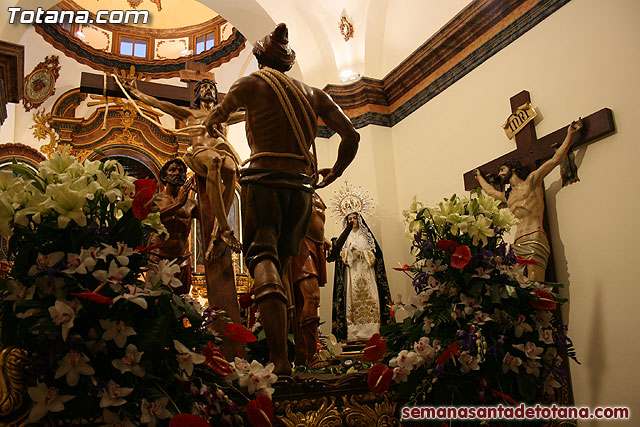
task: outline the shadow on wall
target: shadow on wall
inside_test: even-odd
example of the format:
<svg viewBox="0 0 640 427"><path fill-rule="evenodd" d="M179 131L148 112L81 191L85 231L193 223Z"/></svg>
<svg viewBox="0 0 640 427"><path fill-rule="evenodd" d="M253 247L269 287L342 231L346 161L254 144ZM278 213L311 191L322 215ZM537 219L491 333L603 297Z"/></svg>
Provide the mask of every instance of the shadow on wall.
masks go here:
<svg viewBox="0 0 640 427"><path fill-rule="evenodd" d="M556 276L556 280L562 283L564 287L559 289L559 294L569 300L568 304L563 305L561 312L563 321L569 326L569 316L571 300L570 277L564 242L559 238L551 242L552 254ZM562 179L556 179L545 191L545 207L549 228L554 227L557 231L560 226L558 220L556 202L558 193L562 188ZM579 168L584 158L587 147L583 147L574 151L575 156L574 160L579 173ZM560 232L555 234L559 236ZM552 230L548 230L550 234Z"/></svg>
<svg viewBox="0 0 640 427"><path fill-rule="evenodd" d="M593 308L591 312L591 325L589 325L589 341L585 347L584 362L584 366L587 370L588 382L590 386L591 394L590 406L594 408L599 405L601 392L601 388L606 372L607 362L603 344L604 338L602 308L604 306L602 288L602 284L598 282L595 285L595 291L593 299ZM598 422L594 420L591 426L597 426Z"/></svg>

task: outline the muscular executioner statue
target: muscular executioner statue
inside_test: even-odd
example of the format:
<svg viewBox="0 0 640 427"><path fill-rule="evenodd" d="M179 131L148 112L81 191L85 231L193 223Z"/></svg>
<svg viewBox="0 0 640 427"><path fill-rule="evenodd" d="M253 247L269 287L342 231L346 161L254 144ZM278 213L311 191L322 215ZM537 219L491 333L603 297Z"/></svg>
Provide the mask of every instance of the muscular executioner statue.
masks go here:
<svg viewBox="0 0 640 427"><path fill-rule="evenodd" d="M339 177L354 158L358 148L359 136L350 121L325 92L284 75L293 65L296 53L288 47L288 31L285 24L279 24L274 31L256 43L253 52L257 59L260 70L236 81L220 104L213 109L205 122L212 135L212 127L227 121L231 113L241 108L246 109L246 133L251 152L248 167L241 172L241 202L243 222L244 256L255 283L255 301L259 308L276 374L291 374L291 368L287 355L287 310L292 301L290 286L282 277L282 272L286 271L291 257L297 255L306 232L311 212L314 177L307 176L307 169L315 170L317 166L309 150L317 134L317 121L318 117L341 137L337 160L332 168L317 171L324 179L316 187L324 187Z"/></svg>
<svg viewBox="0 0 640 427"><path fill-rule="evenodd" d="M527 278L534 281L544 281L546 267L550 251L548 239L543 227L544 205L544 197L543 180L562 160L567 155L571 143L579 137L579 132L583 123L579 120L568 127L566 137L552 158L545 162L537 169L530 173L517 161L510 160L501 165L498 174L501 182L510 186L506 191L499 191L486 181L478 169L475 170L475 176L485 193L492 197L507 203L508 208L520 221L517 226L513 247L515 254L525 259L534 261L538 264L527 265Z"/></svg>
<svg viewBox="0 0 640 427"><path fill-rule="evenodd" d="M325 251L330 250L331 244L325 237L324 231L326 218L325 214L326 206L318 194L314 192L312 204L312 211L306 235L302 242L299 255L292 258L291 264L295 301L296 320L298 324L294 329L295 343L295 365L304 365L310 368L315 369L327 366L327 362L322 361L318 355L317 344L320 319L318 312L320 301L320 287L325 285L327 280Z"/></svg>
<svg viewBox="0 0 640 427"><path fill-rule="evenodd" d="M215 83L208 79L203 79L196 84L195 91L196 95L192 108L184 108L168 102L159 100L143 93L135 87L135 81L125 83L128 89L132 95L149 105L155 107L177 119L182 120L188 128L194 127L187 130L191 140L191 151L186 154L184 159L188 166L198 175L206 178L206 191L209 197L216 222L206 254L207 260L211 260L213 255L214 242L221 240L234 251L239 252L242 246L233 233L227 220L227 216L233 202L237 178L239 157L232 146L225 141L222 136L226 137L227 125L244 120L244 113L236 113L230 116L226 122L217 124L211 137L202 125L209 112L218 103L218 92Z"/></svg>
<svg viewBox="0 0 640 427"><path fill-rule="evenodd" d="M159 237L151 243L162 245L151 255L160 259L177 259L176 263L180 266L180 272L178 278L182 283L181 287L174 290L177 294L186 294L190 292L192 277L191 254L189 250L189 235L191 228L192 219L198 216L198 205L195 199L189 197L189 193L193 188L193 179L186 180L187 167L181 159L173 159L164 164L159 175L164 187L158 196L162 199L156 203L160 208L160 219L167 229L169 236L166 240Z"/></svg>

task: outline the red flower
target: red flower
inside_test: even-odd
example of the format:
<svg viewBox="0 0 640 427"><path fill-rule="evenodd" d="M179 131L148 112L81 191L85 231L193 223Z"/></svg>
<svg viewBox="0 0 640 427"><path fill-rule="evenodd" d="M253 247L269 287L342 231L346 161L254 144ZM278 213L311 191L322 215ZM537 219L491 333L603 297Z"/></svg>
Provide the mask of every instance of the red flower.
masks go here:
<svg viewBox="0 0 640 427"><path fill-rule="evenodd" d="M491 392L494 397L501 397L507 403L509 403L513 405L513 406L517 406L519 404L518 403L515 399L508 395L499 391L494 389L490 389Z"/></svg>
<svg viewBox="0 0 640 427"><path fill-rule="evenodd" d="M363 360L366 362L374 362L382 358L386 349L386 343L380 339L380 334L376 333L366 343L363 355Z"/></svg>
<svg viewBox="0 0 640 427"><path fill-rule="evenodd" d="M210 425L207 421L202 418L195 415L187 414L177 414L172 417L169 424L169 427L210 427Z"/></svg>
<svg viewBox="0 0 640 427"><path fill-rule="evenodd" d="M460 354L460 350L458 349L458 345L457 341L454 341L448 348L444 350L444 352L440 355L436 361L436 363L438 366L442 365L448 361L449 359L453 359L455 355L459 355Z"/></svg>
<svg viewBox="0 0 640 427"><path fill-rule="evenodd" d="M449 240L444 239L440 239L437 244L439 249L445 252L446 253L453 253L459 245L457 242Z"/></svg>
<svg viewBox="0 0 640 427"><path fill-rule="evenodd" d="M250 307L250 306L254 304L254 300L253 295L254 295L254 291L245 294L239 297L238 300L239 304L242 309L246 309Z"/></svg>
<svg viewBox="0 0 640 427"><path fill-rule="evenodd" d="M531 260L520 257L522 256L517 256L516 259L517 263L521 265L540 265L540 263L534 260Z"/></svg>
<svg viewBox="0 0 640 427"><path fill-rule="evenodd" d="M245 327L241 325L233 323L230 323L225 326L225 333L230 340L239 342L248 343L257 341L257 339L252 332Z"/></svg>
<svg viewBox="0 0 640 427"><path fill-rule="evenodd" d="M113 300L110 298L93 292L85 291L86 292L76 293L72 293L73 296L77 296L77 297L89 300L97 303L113 305Z"/></svg>
<svg viewBox="0 0 640 427"><path fill-rule="evenodd" d="M451 256L451 265L456 268L461 269L465 267L469 262L471 258L471 252L469 247L465 245L461 246L458 246L454 253Z"/></svg>
<svg viewBox="0 0 640 427"><path fill-rule="evenodd" d="M211 368L215 372L220 375L225 376L231 374L232 370L231 365L227 361L219 348L211 341L209 341L208 346L204 348L200 353L206 357L205 364Z"/></svg>
<svg viewBox="0 0 640 427"><path fill-rule="evenodd" d="M134 216L140 220L146 219L151 209L154 196L157 186L155 180L151 179L138 179L134 182L135 188L135 193L132 208Z"/></svg>
<svg viewBox="0 0 640 427"><path fill-rule="evenodd" d="M553 311L556 307L556 303L554 297L549 293L541 289L535 289L534 292L538 298L530 300L531 305L536 309L539 310Z"/></svg>
<svg viewBox="0 0 640 427"><path fill-rule="evenodd" d="M135 253L144 254L158 248L162 247L165 243L159 243L150 246L146 246L146 247L141 245L136 247L134 251Z"/></svg>
<svg viewBox="0 0 640 427"><path fill-rule="evenodd" d="M410 271L411 267L408 265L406 264L402 267L393 267L394 270L399 271Z"/></svg>
<svg viewBox="0 0 640 427"><path fill-rule="evenodd" d="M393 376L393 370L389 368L384 364L379 363L372 366L369 371L367 379L367 383L370 390L375 393L381 393L387 390L391 383Z"/></svg>
<svg viewBox="0 0 640 427"><path fill-rule="evenodd" d="M253 427L269 427L273 426L274 418L274 411L272 401L266 396L260 393L255 400L250 401L247 405L247 417Z"/></svg>

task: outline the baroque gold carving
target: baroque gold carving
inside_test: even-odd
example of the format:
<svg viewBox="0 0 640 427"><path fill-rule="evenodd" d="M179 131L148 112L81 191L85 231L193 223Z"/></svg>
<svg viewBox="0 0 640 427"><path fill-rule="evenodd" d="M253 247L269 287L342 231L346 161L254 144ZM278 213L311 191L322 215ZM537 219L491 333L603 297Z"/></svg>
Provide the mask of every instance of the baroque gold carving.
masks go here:
<svg viewBox="0 0 640 427"><path fill-rule="evenodd" d="M319 402L321 406L317 409L308 411L304 413L294 413L292 409L292 403L288 401L285 410L285 416L278 416L278 418L286 427L334 427L343 426L339 411L335 406L335 399L332 395L330 403L326 396L315 401L311 400L310 403L315 407Z"/></svg>
<svg viewBox="0 0 640 427"><path fill-rule="evenodd" d="M17 425L19 420L23 419L27 414L22 411L26 396L27 385L25 380L27 376L26 372L30 364L28 354L25 350L14 347L8 347L0 351L0 416L4 422L4 417L10 415L11 419L8 424L2 425Z"/></svg>
<svg viewBox="0 0 640 427"><path fill-rule="evenodd" d="M194 299L199 297L207 300L206 305L208 305L208 294L206 280L205 276L201 275L192 275L192 286L191 293Z"/></svg>
<svg viewBox="0 0 640 427"><path fill-rule="evenodd" d="M33 120L35 124L30 127L30 129L34 129L33 134L34 137L39 140L49 138L49 143L40 147L40 151L50 158L53 153L56 149L57 145L59 142L59 138L54 129L49 126L49 120L51 117L51 113L44 113L44 109L36 111L33 115Z"/></svg>
<svg viewBox="0 0 640 427"><path fill-rule="evenodd" d="M287 427L320 426L363 426L376 427L399 426L399 420L395 417L396 403L388 401L392 393L387 392L382 396L385 400L381 400L381 396L371 393L346 396L342 394L342 406L336 406L336 396L323 397L316 399L286 400L275 403L277 413L285 413L276 417Z"/></svg>
<svg viewBox="0 0 640 427"><path fill-rule="evenodd" d="M345 42L346 42L354 36L354 29L352 24L349 20L345 14L341 18L339 26L340 32L343 37Z"/></svg>
<svg viewBox="0 0 640 427"><path fill-rule="evenodd" d="M385 394L383 402L374 403L373 407L369 406L365 403L361 404L356 401L356 396L350 396L348 400L346 396L342 396L344 407L342 412L345 417L347 426L368 426L375 427L398 426L399 422L394 416L396 407L396 403L389 402L388 394Z"/></svg>

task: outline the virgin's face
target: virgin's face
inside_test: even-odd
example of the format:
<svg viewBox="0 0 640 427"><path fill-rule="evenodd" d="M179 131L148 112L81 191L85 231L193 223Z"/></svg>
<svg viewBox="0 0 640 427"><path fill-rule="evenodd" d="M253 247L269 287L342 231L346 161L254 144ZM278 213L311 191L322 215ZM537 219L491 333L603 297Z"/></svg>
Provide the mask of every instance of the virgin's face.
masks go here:
<svg viewBox="0 0 640 427"><path fill-rule="evenodd" d="M347 215L347 222L353 224L354 229L357 229L358 227L358 215L354 213Z"/></svg>

